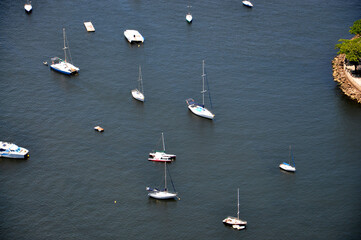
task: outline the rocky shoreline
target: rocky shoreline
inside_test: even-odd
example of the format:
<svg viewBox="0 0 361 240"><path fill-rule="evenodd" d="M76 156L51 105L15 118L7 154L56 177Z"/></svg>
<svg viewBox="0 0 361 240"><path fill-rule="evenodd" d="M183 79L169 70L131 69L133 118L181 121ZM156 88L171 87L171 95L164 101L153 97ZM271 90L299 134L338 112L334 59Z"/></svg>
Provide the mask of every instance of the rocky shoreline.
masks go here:
<svg viewBox="0 0 361 240"><path fill-rule="evenodd" d="M338 82L338 84L340 88L343 92L346 95L351 99L359 103L361 103L361 87L353 80L351 75L347 72L345 64L345 54L339 54L334 58L332 62L333 68L333 75L334 81Z"/></svg>

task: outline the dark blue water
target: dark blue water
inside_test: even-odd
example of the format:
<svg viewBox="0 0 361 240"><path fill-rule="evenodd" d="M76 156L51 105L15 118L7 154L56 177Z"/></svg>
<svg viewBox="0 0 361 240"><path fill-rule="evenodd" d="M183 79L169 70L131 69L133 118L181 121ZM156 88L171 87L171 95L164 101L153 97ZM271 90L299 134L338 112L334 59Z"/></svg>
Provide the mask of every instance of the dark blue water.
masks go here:
<svg viewBox="0 0 361 240"><path fill-rule="evenodd" d="M30 159L26 161L0 159L0 239L310 239L361 239L361 106L345 98L333 80L331 61L336 53L334 46L339 38L350 38L349 27L361 17L361 2L356 0L254 1L254 9L243 8L241 1L192 1L193 24L186 24L187 2L163 1L84 1L33 1L33 12L28 16L23 9L24 1L2 0L0 18L0 140L11 141L30 150ZM158 143L162 131L165 135L167 151L177 154L177 160L168 166L181 200L161 202L148 198L144 187L162 184L163 164L147 162L147 155ZM202 60L205 60L213 105L214 121L198 118L188 111L185 101L189 96L200 102ZM63 57L62 27L67 33L74 64L80 68L79 75L68 77L49 70L42 63L55 56ZM236 215L237 188L240 188L240 217L248 221L247 230L239 232L224 226L221 221L228 215ZM142 68L146 101L143 105L131 98L130 90L136 87L139 64ZM297 169L297 174L287 174L277 169L280 162L287 161L289 144L293 147ZM123 37L125 29L138 29L146 39L143 45L130 45ZM87 34L83 21L92 21L97 32ZM97 124L106 129L102 134L92 131Z"/></svg>

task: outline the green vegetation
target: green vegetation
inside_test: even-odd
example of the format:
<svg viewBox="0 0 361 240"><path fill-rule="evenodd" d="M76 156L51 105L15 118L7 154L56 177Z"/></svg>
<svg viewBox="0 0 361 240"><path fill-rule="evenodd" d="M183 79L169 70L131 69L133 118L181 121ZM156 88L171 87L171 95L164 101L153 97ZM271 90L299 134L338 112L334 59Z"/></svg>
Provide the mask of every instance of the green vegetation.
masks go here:
<svg viewBox="0 0 361 240"><path fill-rule="evenodd" d="M351 34L360 35L361 35L361 19L356 21L355 21L353 25L354 26L351 26L349 31Z"/></svg>
<svg viewBox="0 0 361 240"><path fill-rule="evenodd" d="M342 42L335 46L336 49L339 49L338 54L345 54L348 61L355 66L355 70L357 71L357 67L361 59L361 38L358 36L358 37L351 40L345 39L339 39L338 42ZM350 27L350 31L349 32L356 35L361 35L361 19L354 22L353 26Z"/></svg>

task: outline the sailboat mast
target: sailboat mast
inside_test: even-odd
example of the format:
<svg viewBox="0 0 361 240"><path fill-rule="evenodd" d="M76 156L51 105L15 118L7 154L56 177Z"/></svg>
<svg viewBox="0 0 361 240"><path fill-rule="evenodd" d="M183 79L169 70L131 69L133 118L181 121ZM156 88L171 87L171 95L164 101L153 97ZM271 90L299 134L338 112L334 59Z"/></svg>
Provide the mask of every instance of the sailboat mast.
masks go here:
<svg viewBox="0 0 361 240"><path fill-rule="evenodd" d="M163 148L163 152L165 152L165 145L163 131L162 134L162 138Z"/></svg>
<svg viewBox="0 0 361 240"><path fill-rule="evenodd" d="M66 47L66 39L65 32L65 28L63 28L63 34L64 46L63 51L64 49L64 54L65 62L67 62Z"/></svg>
<svg viewBox="0 0 361 240"><path fill-rule="evenodd" d="M289 163L291 166L290 160L291 162L291 144L289 147Z"/></svg>
<svg viewBox="0 0 361 240"><path fill-rule="evenodd" d="M142 94L143 93L143 89L142 78L141 67L139 64L139 80L138 78L139 84L139 92L140 90Z"/></svg>
<svg viewBox="0 0 361 240"><path fill-rule="evenodd" d="M237 203L238 201L237 205L238 209L237 213L237 217L239 220L239 187L238 189L238 198L236 199L238 199Z"/></svg>
<svg viewBox="0 0 361 240"><path fill-rule="evenodd" d="M166 161L165 164L165 174L164 172L165 178L164 177L165 180L165 192L167 190L167 186L166 175Z"/></svg>
<svg viewBox="0 0 361 240"><path fill-rule="evenodd" d="M202 105L204 108L204 93L206 92L204 84L205 76L206 76L204 70L204 61L203 59L202 70L203 70L202 77L202 93L201 91L202 95Z"/></svg>

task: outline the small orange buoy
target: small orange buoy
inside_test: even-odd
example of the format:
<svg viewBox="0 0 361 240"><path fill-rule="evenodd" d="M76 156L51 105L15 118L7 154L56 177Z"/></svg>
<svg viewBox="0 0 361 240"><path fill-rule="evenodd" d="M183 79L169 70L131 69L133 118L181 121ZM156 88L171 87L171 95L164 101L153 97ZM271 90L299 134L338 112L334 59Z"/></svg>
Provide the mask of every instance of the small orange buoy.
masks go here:
<svg viewBox="0 0 361 240"><path fill-rule="evenodd" d="M98 126L94 127L94 130L100 132L104 132L104 129L102 127Z"/></svg>

